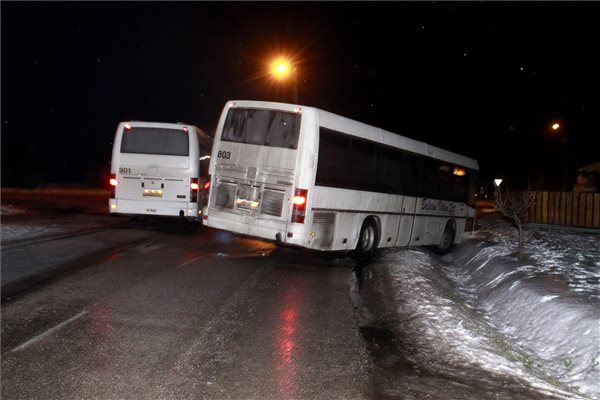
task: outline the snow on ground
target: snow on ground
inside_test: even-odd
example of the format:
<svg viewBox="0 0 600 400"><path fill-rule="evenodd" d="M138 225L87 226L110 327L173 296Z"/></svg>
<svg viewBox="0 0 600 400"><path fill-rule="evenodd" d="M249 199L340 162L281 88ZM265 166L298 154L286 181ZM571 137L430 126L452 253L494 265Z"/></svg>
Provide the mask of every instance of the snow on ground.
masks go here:
<svg viewBox="0 0 600 400"><path fill-rule="evenodd" d="M482 368L496 374L504 374L526 379L533 386L559 397L600 399L600 250L598 233L543 229L538 227L525 227L526 247L524 261L515 257L517 230L496 213L484 216L478 223L478 231L449 254L440 258L423 249L411 249L384 251L371 268L386 272L380 279L393 293L395 309L394 331L406 337L407 353L416 365L424 365L435 371L460 378L461 370Z"/></svg>
<svg viewBox="0 0 600 400"><path fill-rule="evenodd" d="M470 240L443 258L443 270L459 289L465 304L479 311L486 321L525 354L528 364L539 366L542 371L558 381L578 390L582 394L594 399L600 398L600 234L570 230L545 229L541 227L525 227L525 250L522 259L516 259L515 252L517 241L516 229L507 223L496 213L482 217L474 240Z"/></svg>
<svg viewBox="0 0 600 400"><path fill-rule="evenodd" d="M0 239L2 243L10 242L21 239L37 237L62 232L64 229L55 224L50 224L41 226L35 225L7 223L4 219L0 225ZM7 216L28 214L32 213L29 210L11 205L2 204L0 207L0 215Z"/></svg>

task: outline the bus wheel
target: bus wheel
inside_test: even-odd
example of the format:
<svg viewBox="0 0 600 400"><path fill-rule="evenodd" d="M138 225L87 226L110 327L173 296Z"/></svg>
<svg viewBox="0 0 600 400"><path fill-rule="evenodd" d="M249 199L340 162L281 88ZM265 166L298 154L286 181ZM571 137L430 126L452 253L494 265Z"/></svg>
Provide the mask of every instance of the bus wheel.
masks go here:
<svg viewBox="0 0 600 400"><path fill-rule="evenodd" d="M448 253L454 242L455 236L455 229L453 224L449 221L446 226L440 243L439 245L434 247L434 251L438 254L442 255Z"/></svg>
<svg viewBox="0 0 600 400"><path fill-rule="evenodd" d="M375 223L372 219L368 219L363 222L360 233L359 239L357 244L355 253L358 257L365 258L369 258L373 256L376 250L377 246L377 228Z"/></svg>

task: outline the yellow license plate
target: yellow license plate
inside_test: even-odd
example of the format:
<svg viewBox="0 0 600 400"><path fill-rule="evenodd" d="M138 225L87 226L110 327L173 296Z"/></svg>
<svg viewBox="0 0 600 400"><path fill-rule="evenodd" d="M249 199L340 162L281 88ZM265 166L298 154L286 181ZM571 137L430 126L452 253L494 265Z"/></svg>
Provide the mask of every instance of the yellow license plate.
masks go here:
<svg viewBox="0 0 600 400"><path fill-rule="evenodd" d="M160 197L162 197L163 193L162 190L156 189L144 189L143 194L143 196Z"/></svg>

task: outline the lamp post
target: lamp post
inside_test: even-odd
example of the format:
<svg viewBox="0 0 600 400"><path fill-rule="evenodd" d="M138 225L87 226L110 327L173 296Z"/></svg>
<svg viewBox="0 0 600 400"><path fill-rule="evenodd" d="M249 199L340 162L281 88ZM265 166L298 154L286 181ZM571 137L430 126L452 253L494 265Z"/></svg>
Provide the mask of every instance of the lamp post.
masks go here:
<svg viewBox="0 0 600 400"><path fill-rule="evenodd" d="M564 145L563 171L562 176L562 191L564 192L568 191L568 175L570 158L571 148L571 141L569 136L564 131L560 123L554 121L551 126L551 130L559 136L559 142Z"/></svg>
<svg viewBox="0 0 600 400"><path fill-rule="evenodd" d="M498 201L500 200L500 194L501 194L500 190L500 186L503 180L501 178L498 178L494 179L494 184L496 188L495 193L495 200Z"/></svg>
<svg viewBox="0 0 600 400"><path fill-rule="evenodd" d="M292 79L292 85L293 101L296 105L298 102L298 74L297 67L293 65L290 61L281 58L274 61L272 65L272 73L277 80L285 80Z"/></svg>

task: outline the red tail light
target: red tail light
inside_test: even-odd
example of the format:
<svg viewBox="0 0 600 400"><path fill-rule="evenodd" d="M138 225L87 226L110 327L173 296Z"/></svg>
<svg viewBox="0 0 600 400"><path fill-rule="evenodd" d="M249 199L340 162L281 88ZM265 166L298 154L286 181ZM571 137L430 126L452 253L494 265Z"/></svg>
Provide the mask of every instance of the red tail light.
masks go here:
<svg viewBox="0 0 600 400"><path fill-rule="evenodd" d="M109 181L110 187L110 198L115 198L115 189L118 184L118 181L116 177L116 174L111 174L110 177Z"/></svg>
<svg viewBox="0 0 600 400"><path fill-rule="evenodd" d="M190 202L197 202L198 200L199 178L191 178L190 183Z"/></svg>
<svg viewBox="0 0 600 400"><path fill-rule="evenodd" d="M305 219L305 213L308 193L308 189L298 189L298 187L295 191L294 196L292 201L293 207L292 211L291 222L300 223L304 223Z"/></svg>

